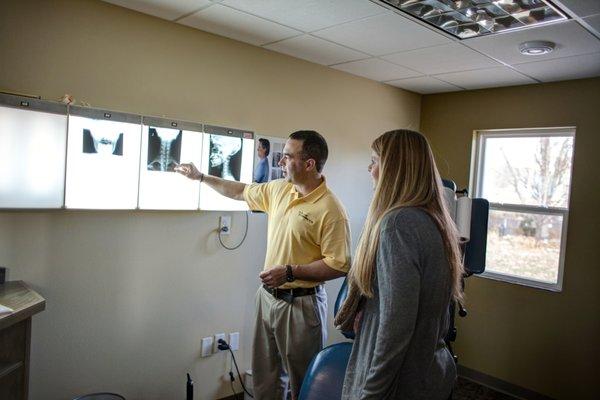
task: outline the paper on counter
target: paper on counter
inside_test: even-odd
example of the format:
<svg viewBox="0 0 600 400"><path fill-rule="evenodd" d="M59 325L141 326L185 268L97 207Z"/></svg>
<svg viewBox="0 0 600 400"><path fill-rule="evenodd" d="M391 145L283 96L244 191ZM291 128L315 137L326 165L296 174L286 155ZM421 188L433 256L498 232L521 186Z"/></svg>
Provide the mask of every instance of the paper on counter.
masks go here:
<svg viewBox="0 0 600 400"><path fill-rule="evenodd" d="M14 310L1 304L0 305L0 315L9 314L14 312Z"/></svg>

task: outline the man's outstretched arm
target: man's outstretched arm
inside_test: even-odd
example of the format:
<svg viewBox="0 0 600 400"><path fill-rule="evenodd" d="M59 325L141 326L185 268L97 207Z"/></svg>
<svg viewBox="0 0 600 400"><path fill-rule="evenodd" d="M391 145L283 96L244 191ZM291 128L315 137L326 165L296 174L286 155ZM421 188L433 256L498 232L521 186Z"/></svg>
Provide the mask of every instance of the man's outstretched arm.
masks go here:
<svg viewBox="0 0 600 400"><path fill-rule="evenodd" d="M209 175L204 174L199 171L193 163L188 164L184 163L175 167L175 171L185 176L190 179L197 180L205 183L219 193L227 197L237 200L244 201L243 193L246 186L246 184L240 182L227 180Z"/></svg>

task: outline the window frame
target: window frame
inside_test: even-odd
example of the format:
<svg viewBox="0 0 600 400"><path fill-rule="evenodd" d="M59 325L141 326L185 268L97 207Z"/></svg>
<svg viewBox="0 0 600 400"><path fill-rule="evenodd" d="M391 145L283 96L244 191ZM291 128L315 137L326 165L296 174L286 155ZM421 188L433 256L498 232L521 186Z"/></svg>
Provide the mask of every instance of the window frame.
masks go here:
<svg viewBox="0 0 600 400"><path fill-rule="evenodd" d="M570 126L566 127L530 128L502 129L488 129L474 130L472 144L469 189L474 197L481 197L481 192L483 188L483 166L485 155L485 143L488 138L548 137L569 136L573 138L573 148L571 156L571 167L569 173L569 188L566 207L551 207L489 202L490 210L526 213L531 214L562 215L562 224L557 282L553 283L501 273L486 271L478 276L504 282L557 292L562 292L567 239L568 223L572 185L573 170L575 155L576 126Z"/></svg>

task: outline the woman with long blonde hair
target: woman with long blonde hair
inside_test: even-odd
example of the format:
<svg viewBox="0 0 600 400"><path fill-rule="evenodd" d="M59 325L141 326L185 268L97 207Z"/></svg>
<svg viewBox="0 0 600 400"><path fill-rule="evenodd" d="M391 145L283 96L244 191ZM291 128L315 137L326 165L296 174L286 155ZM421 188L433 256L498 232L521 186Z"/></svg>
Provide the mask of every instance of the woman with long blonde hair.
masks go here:
<svg viewBox="0 0 600 400"><path fill-rule="evenodd" d="M349 295L335 318L336 327L344 331L355 330L355 339L345 378L342 398L346 400L387 399L408 400L413 399L444 400L449 397L456 378L454 361L444 341L448 329L450 300L461 298L461 279L463 271L456 228L443 201L442 183L428 141L420 133L408 130L394 130L381 135L372 144L372 161L368 169L373 179L374 193L352 267L349 273Z"/></svg>

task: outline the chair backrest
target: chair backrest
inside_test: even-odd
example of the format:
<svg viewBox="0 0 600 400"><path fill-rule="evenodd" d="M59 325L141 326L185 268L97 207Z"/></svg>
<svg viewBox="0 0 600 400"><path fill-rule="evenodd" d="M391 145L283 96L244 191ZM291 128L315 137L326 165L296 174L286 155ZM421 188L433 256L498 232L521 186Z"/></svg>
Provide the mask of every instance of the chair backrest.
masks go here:
<svg viewBox="0 0 600 400"><path fill-rule="evenodd" d="M298 400L311 400L340 399L341 397L343 383L346 370L352 347L352 343L348 342L342 342L326 347L315 356L311 362L305 375L300 391Z"/></svg>
<svg viewBox="0 0 600 400"><path fill-rule="evenodd" d="M104 392L102 393L97 393L89 394L78 397L72 400L126 400L124 397L118 394L112 393L108 393Z"/></svg>
<svg viewBox="0 0 600 400"><path fill-rule="evenodd" d="M346 298L348 294L348 291L347 278L344 278L342 285L339 290L335 303L334 308L334 315L337 315L339 309Z"/></svg>
<svg viewBox="0 0 600 400"><path fill-rule="evenodd" d="M337 315L338 311L342 304L348 296L348 287L347 278L345 278L339 291L336 300L334 307L334 315ZM341 332L346 338L354 340L355 336L354 332L350 331L347 332L343 331Z"/></svg>

